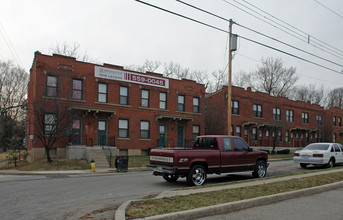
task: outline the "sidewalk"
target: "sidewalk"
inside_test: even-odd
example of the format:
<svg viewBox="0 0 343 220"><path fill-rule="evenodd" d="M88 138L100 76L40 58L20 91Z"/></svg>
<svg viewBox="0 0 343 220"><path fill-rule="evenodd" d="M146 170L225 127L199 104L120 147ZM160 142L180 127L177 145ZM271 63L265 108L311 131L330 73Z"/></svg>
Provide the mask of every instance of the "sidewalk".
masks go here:
<svg viewBox="0 0 343 220"><path fill-rule="evenodd" d="M337 189L343 187L343 181L335 183L301 190L300 190L266 196L229 203L214 206L204 207L196 209L172 213L156 216L146 217L145 220L186 219L191 219L222 214L246 208L269 204L285 200L302 196L306 196L330 190ZM225 189L230 189L242 187L253 186L293 179L297 179L312 176L343 171L343 169L331 169L319 172L295 175L277 178L263 179L241 183L228 185L199 188L194 187L189 189L172 190L163 192L156 197L155 199L184 195L206 192L217 191ZM129 200L121 205L117 210L115 216L115 220L125 220L125 213L127 208L132 204L142 200Z"/></svg>

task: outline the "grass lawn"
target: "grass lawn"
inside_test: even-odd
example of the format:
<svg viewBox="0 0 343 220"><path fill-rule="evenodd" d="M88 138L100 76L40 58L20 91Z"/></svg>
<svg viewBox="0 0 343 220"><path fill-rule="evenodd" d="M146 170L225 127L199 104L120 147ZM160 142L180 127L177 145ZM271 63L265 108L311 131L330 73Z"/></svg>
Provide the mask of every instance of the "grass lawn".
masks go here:
<svg viewBox="0 0 343 220"><path fill-rule="evenodd" d="M186 196L178 196L160 199L149 199L142 202L131 205L125 215L130 219L141 218L163 214L193 209L203 207L237 201L252 198L286 192L323 185L332 183L342 181L343 177L343 172L336 172L338 173L323 174L323 175L307 177L299 179L295 179L265 184L257 186L245 187L233 189L227 189L218 191L194 194Z"/></svg>
<svg viewBox="0 0 343 220"><path fill-rule="evenodd" d="M1 153L0 156L0 162L2 162L6 161L6 156L9 154L5 153Z"/></svg>
<svg viewBox="0 0 343 220"><path fill-rule="evenodd" d="M83 160L77 160L57 159L53 159L53 162L49 163L45 160L43 160L37 161L33 163L29 163L25 161L21 161L17 163L17 165L16 169L20 170L21 171L40 171L61 170L81 170L90 169L89 163L87 161ZM0 168L4 169L11 169L15 168L13 163L9 164L7 164L4 166Z"/></svg>

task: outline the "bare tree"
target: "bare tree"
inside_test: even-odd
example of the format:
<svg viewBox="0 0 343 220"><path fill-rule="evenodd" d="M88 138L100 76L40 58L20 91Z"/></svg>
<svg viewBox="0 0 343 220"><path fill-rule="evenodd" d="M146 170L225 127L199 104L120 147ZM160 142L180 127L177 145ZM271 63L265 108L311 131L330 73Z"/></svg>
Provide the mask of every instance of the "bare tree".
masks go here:
<svg viewBox="0 0 343 220"><path fill-rule="evenodd" d="M76 42L75 42L71 45L66 42L61 43L57 43L57 41L55 45L51 45L50 49L49 49L51 53L56 54L58 54L66 56L73 57L80 61L87 62L96 63L100 63L100 61L96 59L92 58L90 58L87 52L81 53L79 50L80 48L80 44Z"/></svg>
<svg viewBox="0 0 343 220"><path fill-rule="evenodd" d="M343 109L343 88L336 88L338 89L334 89L328 93L327 98L327 107L337 107Z"/></svg>
<svg viewBox="0 0 343 220"><path fill-rule="evenodd" d="M294 84L298 81L299 77L296 73L296 68L294 67L287 68L283 67L282 59L278 58L275 59L273 58L262 59L262 66L259 67L257 71L251 74L251 87L257 91L266 92L270 95L277 97L282 96L286 97L288 92L292 90L294 86Z"/></svg>
<svg viewBox="0 0 343 220"><path fill-rule="evenodd" d="M69 123L70 116L67 109L66 105L62 101L58 101L54 99L49 100L39 101L32 103L31 109L34 116L34 124L35 128L34 133L35 136L39 141L45 149L46 154L48 163L52 161L50 154L50 150L55 143L59 141L68 142L67 138L65 134L68 133L65 129L68 127Z"/></svg>
<svg viewBox="0 0 343 220"><path fill-rule="evenodd" d="M7 140L11 139L14 134L20 134L23 139L24 137L24 126L21 122L25 120L25 115L27 92L27 87L29 76L24 69L18 66L14 65L12 61L0 61L0 146L4 152L9 147L9 143Z"/></svg>
<svg viewBox="0 0 343 220"><path fill-rule="evenodd" d="M241 72L236 73L234 76L232 83L233 85L244 88L251 86L251 78L252 74L250 74L244 71L239 71Z"/></svg>
<svg viewBox="0 0 343 220"><path fill-rule="evenodd" d="M320 88L315 87L317 86L313 84L307 86L306 85L295 87L293 91L289 93L289 98L294 99L292 100L304 101L302 102L310 101L311 103L320 105L324 104L325 89L322 85Z"/></svg>

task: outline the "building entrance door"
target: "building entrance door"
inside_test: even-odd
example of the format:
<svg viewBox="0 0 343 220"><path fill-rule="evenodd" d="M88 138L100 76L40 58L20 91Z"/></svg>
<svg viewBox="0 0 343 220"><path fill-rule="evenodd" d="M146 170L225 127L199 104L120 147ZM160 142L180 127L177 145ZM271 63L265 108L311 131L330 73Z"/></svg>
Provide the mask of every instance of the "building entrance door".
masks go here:
<svg viewBox="0 0 343 220"><path fill-rule="evenodd" d="M159 125L159 142L158 146L161 147L165 147L167 146L166 135L166 125Z"/></svg>
<svg viewBox="0 0 343 220"><path fill-rule="evenodd" d="M184 126L178 126L177 142L179 144L176 146L180 147L184 147Z"/></svg>
<svg viewBox="0 0 343 220"><path fill-rule="evenodd" d="M107 131L106 130L106 121L102 120L99 120L98 123L98 145L106 145L106 138L107 140L106 135Z"/></svg>
<svg viewBox="0 0 343 220"><path fill-rule="evenodd" d="M73 119L72 122L72 144L75 145L80 145L81 143L81 120L79 119Z"/></svg>

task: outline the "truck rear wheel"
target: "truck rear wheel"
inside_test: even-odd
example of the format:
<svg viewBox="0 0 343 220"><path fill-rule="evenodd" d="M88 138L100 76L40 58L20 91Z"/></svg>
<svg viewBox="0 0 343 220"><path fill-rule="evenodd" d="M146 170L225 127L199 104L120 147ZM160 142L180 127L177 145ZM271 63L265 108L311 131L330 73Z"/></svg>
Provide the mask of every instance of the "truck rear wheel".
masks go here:
<svg viewBox="0 0 343 220"><path fill-rule="evenodd" d="M253 174L252 173L253 177L258 178L262 178L266 176L267 171L267 167L266 163L262 160L258 160L256 163Z"/></svg>
<svg viewBox="0 0 343 220"><path fill-rule="evenodd" d="M168 182L176 182L178 180L179 176L177 175L168 174L164 174L163 176L164 180L166 180Z"/></svg>
<svg viewBox="0 0 343 220"><path fill-rule="evenodd" d="M193 166L192 166L188 174L187 175L186 180L187 178L187 183L192 186L198 186L203 185L206 180L207 176L207 174L205 168L201 165L195 165Z"/></svg>

